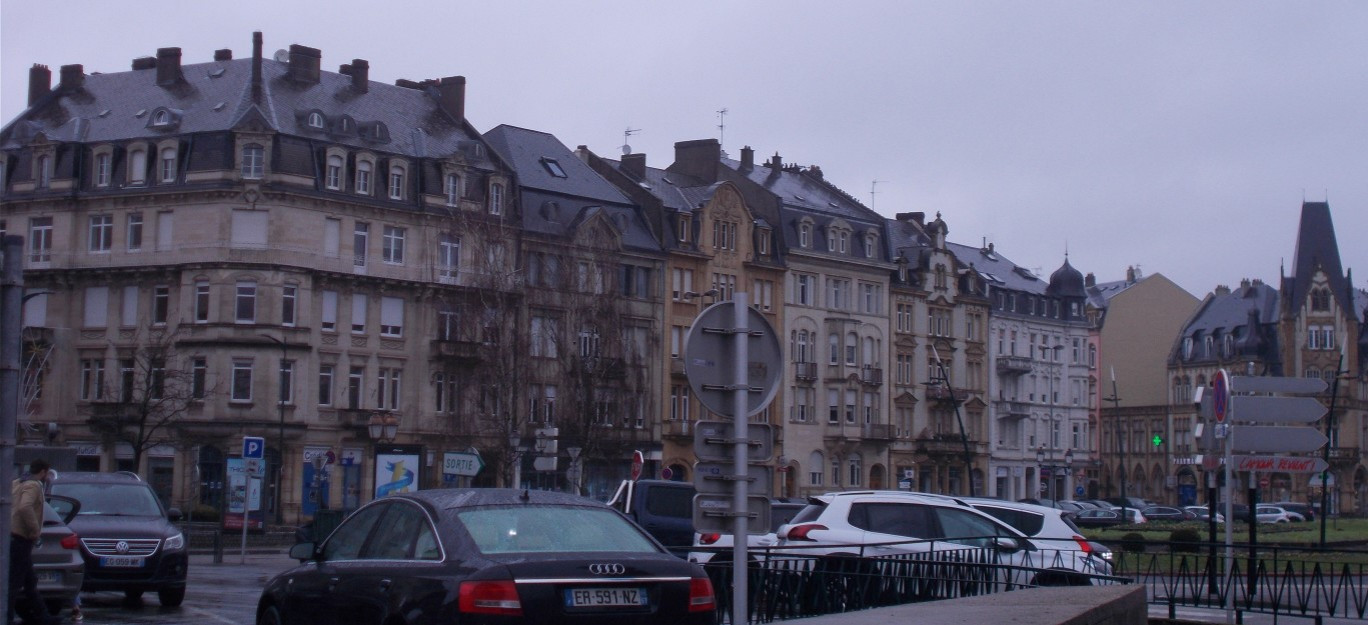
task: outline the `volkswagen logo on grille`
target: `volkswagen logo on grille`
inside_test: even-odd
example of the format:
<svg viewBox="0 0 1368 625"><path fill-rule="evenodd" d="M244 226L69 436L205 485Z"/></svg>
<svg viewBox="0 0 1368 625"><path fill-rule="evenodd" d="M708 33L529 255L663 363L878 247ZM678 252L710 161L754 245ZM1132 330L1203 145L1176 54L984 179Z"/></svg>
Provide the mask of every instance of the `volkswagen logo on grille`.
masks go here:
<svg viewBox="0 0 1368 625"><path fill-rule="evenodd" d="M116 543L115 548L116 552L120 554L125 554L129 551L130 547L129 543L122 540Z"/></svg>
<svg viewBox="0 0 1368 625"><path fill-rule="evenodd" d="M618 563L595 563L589 565L589 570L592 574L603 575L620 575L625 573L625 565Z"/></svg>

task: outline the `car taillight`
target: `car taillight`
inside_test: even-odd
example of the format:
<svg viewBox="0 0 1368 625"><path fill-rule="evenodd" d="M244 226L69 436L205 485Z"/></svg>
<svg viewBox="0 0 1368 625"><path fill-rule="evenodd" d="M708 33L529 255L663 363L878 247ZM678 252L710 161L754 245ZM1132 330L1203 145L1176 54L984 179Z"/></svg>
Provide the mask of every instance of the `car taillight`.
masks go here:
<svg viewBox="0 0 1368 625"><path fill-rule="evenodd" d="M826 530L830 528L820 524L805 524L793 527L789 529L785 537L790 540L816 541L808 536L811 531L818 530Z"/></svg>
<svg viewBox="0 0 1368 625"><path fill-rule="evenodd" d="M79 545L79 540L78 536L74 534L70 534L61 539L60 544L63 549L72 550L78 549Z"/></svg>
<svg viewBox="0 0 1368 625"><path fill-rule="evenodd" d="M716 543L720 538L721 534L717 533L705 533L700 535L699 542L702 545L710 545Z"/></svg>
<svg viewBox="0 0 1368 625"><path fill-rule="evenodd" d="M705 577L693 577L690 582L689 612L701 612L714 610L716 606L713 588L709 578Z"/></svg>
<svg viewBox="0 0 1368 625"><path fill-rule="evenodd" d="M1075 535L1073 538L1079 546L1082 552L1087 555L1092 555L1093 549L1088 540L1081 536Z"/></svg>
<svg viewBox="0 0 1368 625"><path fill-rule="evenodd" d="M501 580L497 581L468 581L460 583L458 609L463 613L473 613L520 616L522 612L516 586L512 580Z"/></svg>

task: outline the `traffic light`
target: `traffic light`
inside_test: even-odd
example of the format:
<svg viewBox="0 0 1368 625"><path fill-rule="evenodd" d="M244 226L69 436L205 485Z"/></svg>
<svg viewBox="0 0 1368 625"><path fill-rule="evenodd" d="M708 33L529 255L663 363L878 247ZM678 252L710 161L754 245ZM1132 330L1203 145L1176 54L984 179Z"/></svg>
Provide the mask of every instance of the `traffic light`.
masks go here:
<svg viewBox="0 0 1368 625"><path fill-rule="evenodd" d="M1155 434L1152 439L1152 443L1154 447L1158 448L1162 447L1164 441L1162 436L1158 434Z"/></svg>

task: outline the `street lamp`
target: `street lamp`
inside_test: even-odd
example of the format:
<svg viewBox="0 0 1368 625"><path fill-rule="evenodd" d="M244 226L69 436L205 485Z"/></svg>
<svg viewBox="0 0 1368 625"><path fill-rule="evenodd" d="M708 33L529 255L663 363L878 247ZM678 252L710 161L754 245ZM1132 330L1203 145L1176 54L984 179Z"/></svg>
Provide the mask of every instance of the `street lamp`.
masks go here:
<svg viewBox="0 0 1368 625"><path fill-rule="evenodd" d="M1040 476L1043 480L1045 471L1046 469L1044 447L1040 445L1036 452L1036 459ZM1050 496L1050 487L1048 482L1047 484L1045 493L1046 498L1053 499ZM1051 481L1053 478L1051 475Z"/></svg>
<svg viewBox="0 0 1368 625"><path fill-rule="evenodd" d="M512 479L509 488L517 488L520 486L522 449L521 448L521 436L517 433L513 433L508 436L508 441L510 449L510 462L512 470Z"/></svg>
<svg viewBox="0 0 1368 625"><path fill-rule="evenodd" d="M287 355L287 344L284 340L265 334L259 334L263 337L279 345L281 349L281 358L278 370L278 379L280 386L278 400L278 419L279 423L278 436L278 451L280 458L277 466L275 491L274 495L276 512L276 524L283 524L283 471L286 458L284 437L285 419L285 405L287 398L287 390L285 386L285 370Z"/></svg>
<svg viewBox="0 0 1368 625"><path fill-rule="evenodd" d="M575 446L565 448L570 458L570 465L568 473L570 485L573 494L580 495L580 490L579 486L580 480L580 470L579 459L583 448Z"/></svg>
<svg viewBox="0 0 1368 625"><path fill-rule="evenodd" d="M372 414L367 425L368 433L371 439L378 443L387 443L391 442L396 438L399 421L398 417L392 414L378 413Z"/></svg>

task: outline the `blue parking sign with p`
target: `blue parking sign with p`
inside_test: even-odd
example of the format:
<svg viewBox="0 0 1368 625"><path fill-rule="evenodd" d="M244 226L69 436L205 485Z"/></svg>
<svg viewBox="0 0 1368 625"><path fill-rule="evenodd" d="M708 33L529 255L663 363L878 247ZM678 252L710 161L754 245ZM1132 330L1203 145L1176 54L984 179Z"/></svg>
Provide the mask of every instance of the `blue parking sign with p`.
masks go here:
<svg viewBox="0 0 1368 625"><path fill-rule="evenodd" d="M264 457L264 438L247 436L243 438L242 458L247 459L253 458L260 459Z"/></svg>

